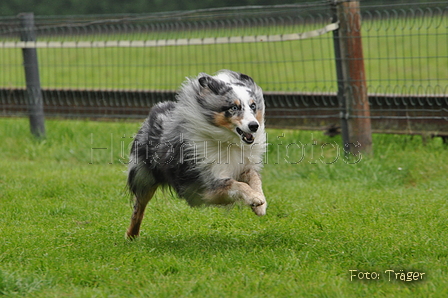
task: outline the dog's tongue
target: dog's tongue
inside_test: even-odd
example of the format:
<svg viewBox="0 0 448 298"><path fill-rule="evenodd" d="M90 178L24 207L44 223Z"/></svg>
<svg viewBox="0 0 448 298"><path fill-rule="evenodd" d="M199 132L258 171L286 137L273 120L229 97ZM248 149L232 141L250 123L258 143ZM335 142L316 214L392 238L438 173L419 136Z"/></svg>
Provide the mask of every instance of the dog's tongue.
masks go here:
<svg viewBox="0 0 448 298"><path fill-rule="evenodd" d="M249 142L249 143L254 141L254 138L252 134L244 132L243 135L244 139L248 142Z"/></svg>
<svg viewBox="0 0 448 298"><path fill-rule="evenodd" d="M248 140L249 140L249 141L253 139L253 135L249 133L244 133L244 137Z"/></svg>

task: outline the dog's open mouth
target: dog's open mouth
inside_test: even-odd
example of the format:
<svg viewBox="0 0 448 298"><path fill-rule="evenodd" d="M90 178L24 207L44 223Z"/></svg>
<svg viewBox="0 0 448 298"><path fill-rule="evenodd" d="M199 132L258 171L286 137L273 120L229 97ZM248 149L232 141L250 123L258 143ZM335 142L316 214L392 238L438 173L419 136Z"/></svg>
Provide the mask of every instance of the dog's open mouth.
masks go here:
<svg viewBox="0 0 448 298"><path fill-rule="evenodd" d="M254 136L252 134L244 132L239 128L237 127L236 129L237 133L241 135L242 136L242 140L248 144L252 144L254 141Z"/></svg>

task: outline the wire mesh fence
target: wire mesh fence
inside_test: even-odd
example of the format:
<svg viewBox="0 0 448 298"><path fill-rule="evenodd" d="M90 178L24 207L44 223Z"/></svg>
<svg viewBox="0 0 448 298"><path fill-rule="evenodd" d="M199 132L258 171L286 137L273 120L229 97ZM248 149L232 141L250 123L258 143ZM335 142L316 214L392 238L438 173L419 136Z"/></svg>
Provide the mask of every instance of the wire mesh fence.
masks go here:
<svg viewBox="0 0 448 298"><path fill-rule="evenodd" d="M325 6L314 8L281 6L264 8L250 8L234 10L215 10L162 15L110 16L102 19L96 16L75 19L45 18L36 18L36 34L42 43L39 52L42 85L48 88L168 90L175 90L186 76L204 72L213 73L222 68L236 69L252 75L265 89L282 91L297 90L297 81L302 80L310 86L318 82L323 89L335 81L334 64L332 54L331 34L317 40L308 39L298 42L299 33L317 29L330 23L329 11L325 14L318 9L327 10ZM12 84L16 86L24 85L24 76L14 70L20 67L21 59L20 44L11 46L18 48L9 50L12 59L8 59ZM4 28L9 41L16 41L21 29L18 21L11 17L15 27ZM301 74L302 67L323 69L330 67L327 76L320 76L314 71L309 71L307 78ZM289 41L281 45L269 41L276 37L280 40L286 40L285 34L295 34L295 40ZM310 53L306 57L299 53Z"/></svg>
<svg viewBox="0 0 448 298"><path fill-rule="evenodd" d="M339 29L329 1L320 1L307 5L286 5L219 9L151 14L55 17L35 17L34 30L38 41L21 41L20 36L23 30L18 17L0 17L0 115L22 115L28 112L22 48L37 48L41 84L45 114L49 116L76 117L108 117L141 118L155 102L173 99L177 88L185 78L203 72L212 73L225 68L249 74L265 91L268 125L317 129L338 126L341 118L335 57L333 31ZM374 131L417 133L448 134L448 46L447 31L448 7L444 1L420 4L361 7L362 28L361 33L371 118Z"/></svg>

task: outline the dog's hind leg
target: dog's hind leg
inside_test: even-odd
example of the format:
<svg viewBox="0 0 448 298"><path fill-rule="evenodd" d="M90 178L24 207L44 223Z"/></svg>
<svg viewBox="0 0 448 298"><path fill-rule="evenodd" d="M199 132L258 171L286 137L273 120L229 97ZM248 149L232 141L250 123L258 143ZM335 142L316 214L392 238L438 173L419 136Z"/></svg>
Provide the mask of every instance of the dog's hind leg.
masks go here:
<svg viewBox="0 0 448 298"><path fill-rule="evenodd" d="M131 218L131 222L129 227L126 233L126 237L130 239L136 238L139 234L141 223L143 219L146 206L153 196L157 188L157 184L156 186L151 187L148 192L144 195L140 197L135 196L134 210Z"/></svg>

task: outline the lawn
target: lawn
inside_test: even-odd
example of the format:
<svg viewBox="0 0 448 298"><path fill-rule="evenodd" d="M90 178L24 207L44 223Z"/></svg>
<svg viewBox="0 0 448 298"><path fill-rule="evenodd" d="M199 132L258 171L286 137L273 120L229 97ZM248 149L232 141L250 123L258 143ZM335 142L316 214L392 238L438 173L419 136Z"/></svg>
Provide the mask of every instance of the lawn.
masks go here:
<svg viewBox="0 0 448 298"><path fill-rule="evenodd" d="M19 118L2 118L0 124L0 295L24 297L357 297L385 296L390 297L448 297L448 234L447 215L448 147L437 137L423 144L420 137L385 135L373 135L375 155L345 159L338 151L339 138L330 138L319 132L268 130L268 137L271 144L263 172L264 190L269 203L267 216L256 217L249 208L237 205L232 208L191 208L169 192L159 192L149 205L140 238L132 243L123 238L132 211L129 197L125 191L127 148L140 123L132 122L96 122L68 120L47 120L47 139L38 141L30 137L28 120ZM409 272L418 272L417 275L402 275ZM418 279L403 282L401 278Z"/></svg>

